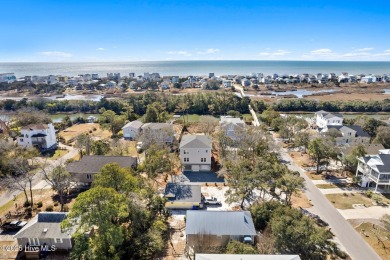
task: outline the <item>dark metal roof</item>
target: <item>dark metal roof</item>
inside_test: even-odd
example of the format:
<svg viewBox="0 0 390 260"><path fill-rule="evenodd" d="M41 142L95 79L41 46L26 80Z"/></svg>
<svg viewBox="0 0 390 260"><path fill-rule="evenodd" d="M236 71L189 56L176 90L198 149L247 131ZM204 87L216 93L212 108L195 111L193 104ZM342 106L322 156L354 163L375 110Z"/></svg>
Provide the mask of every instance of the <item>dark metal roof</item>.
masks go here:
<svg viewBox="0 0 390 260"><path fill-rule="evenodd" d="M224 235L237 235L241 236L248 235L256 235L256 232L251 215L249 211L206 211L188 210L186 218L186 235L197 234Z"/></svg>
<svg viewBox="0 0 390 260"><path fill-rule="evenodd" d="M83 156L79 161L68 163L67 168L68 172L73 173L98 173L104 165L112 163L117 163L120 167L124 168L137 167L137 158L128 156Z"/></svg>
<svg viewBox="0 0 390 260"><path fill-rule="evenodd" d="M164 195L167 197L172 198L170 201L175 200L173 201L190 202L201 202L201 186L199 185L184 184L178 183L167 183Z"/></svg>
<svg viewBox="0 0 390 260"><path fill-rule="evenodd" d="M38 133L39 134L35 134L30 137L46 137L47 135L46 134Z"/></svg>
<svg viewBox="0 0 390 260"><path fill-rule="evenodd" d="M38 222L55 223L59 223L63 221L66 217L67 214L64 212L40 212L38 215Z"/></svg>

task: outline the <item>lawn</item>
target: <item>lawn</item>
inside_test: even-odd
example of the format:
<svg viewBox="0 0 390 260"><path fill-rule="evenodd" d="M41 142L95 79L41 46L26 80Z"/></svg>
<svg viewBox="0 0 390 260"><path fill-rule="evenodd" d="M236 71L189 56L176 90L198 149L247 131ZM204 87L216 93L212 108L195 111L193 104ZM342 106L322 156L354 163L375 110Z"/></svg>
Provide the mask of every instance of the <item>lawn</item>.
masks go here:
<svg viewBox="0 0 390 260"><path fill-rule="evenodd" d="M70 151L66 150L62 150L58 149L54 151L56 152L50 157L47 159L54 160L58 159L62 157Z"/></svg>
<svg viewBox="0 0 390 260"><path fill-rule="evenodd" d="M298 152L292 151L294 152L289 152L289 154L294 162L296 164L300 166L300 167L304 167L311 166L313 165L312 161L307 153L299 152Z"/></svg>
<svg viewBox="0 0 390 260"><path fill-rule="evenodd" d="M340 209L353 209L353 204L363 204L368 207L373 205L372 200L364 195L359 193L344 193L342 194L329 194L325 195L329 201L333 204L335 208Z"/></svg>
<svg viewBox="0 0 390 260"><path fill-rule="evenodd" d="M375 251L382 259L388 259L389 255L388 255L390 248L390 240L388 239L383 238L386 237L385 233L381 228L376 225L374 225L371 223L363 223L356 227L353 227L357 230L356 231L360 233L363 238ZM382 240L383 244L378 240L377 235ZM385 245L386 249L383 247Z"/></svg>
<svg viewBox="0 0 390 260"><path fill-rule="evenodd" d="M188 114L190 115L185 115L180 117L180 118L189 122L199 122L200 120L200 115L194 114Z"/></svg>
<svg viewBox="0 0 390 260"><path fill-rule="evenodd" d="M334 184L330 183L328 184L317 184L316 186L320 189L327 189L338 188L338 186Z"/></svg>

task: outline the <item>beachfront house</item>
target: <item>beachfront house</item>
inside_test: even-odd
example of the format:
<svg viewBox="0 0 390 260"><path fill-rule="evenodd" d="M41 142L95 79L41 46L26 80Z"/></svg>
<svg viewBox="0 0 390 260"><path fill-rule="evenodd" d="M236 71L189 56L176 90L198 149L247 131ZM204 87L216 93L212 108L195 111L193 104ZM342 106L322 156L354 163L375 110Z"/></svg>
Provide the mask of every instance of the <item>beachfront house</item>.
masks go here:
<svg viewBox="0 0 390 260"><path fill-rule="evenodd" d="M54 245L56 249L63 250L70 250L73 246L73 242L72 235L76 232L77 226L73 226L72 228L62 228L61 223L67 216L67 212L39 212L36 216L29 221L21 230L14 235L14 238L17 239L18 245L25 249L26 246L34 247L38 247L39 250L34 254L39 256L39 252L44 247L50 248ZM33 252L26 252L26 254L31 253L29 257L33 257Z"/></svg>
<svg viewBox="0 0 390 260"><path fill-rule="evenodd" d="M126 125L122 127L123 135L124 139L128 140L132 140L137 139L141 131L141 128L143 124L141 121L137 120L136 120L126 124Z"/></svg>
<svg viewBox="0 0 390 260"><path fill-rule="evenodd" d="M164 206L168 209L199 209L203 207L202 200L203 202L203 197L201 193L201 185L190 184L184 183L167 183L164 194L164 196L167 200Z"/></svg>
<svg viewBox="0 0 390 260"><path fill-rule="evenodd" d="M114 81L110 81L106 83L105 86L107 88L113 88L117 86L117 83Z"/></svg>
<svg viewBox="0 0 390 260"><path fill-rule="evenodd" d="M208 136L204 135L184 135L180 143L180 152L179 156L183 165L184 165L184 170L197 171L211 171L211 158L212 140Z"/></svg>
<svg viewBox="0 0 390 260"><path fill-rule="evenodd" d="M11 83L15 81L16 81L16 77L15 77L14 73L0 73L0 83Z"/></svg>
<svg viewBox="0 0 390 260"><path fill-rule="evenodd" d="M250 244L253 244L255 240L256 232L250 211L206 211L188 210L186 217L186 248L190 255L193 255L197 253L202 253L215 252L215 250L224 248L230 240L235 240Z"/></svg>
<svg viewBox="0 0 390 260"><path fill-rule="evenodd" d="M375 76L369 75L361 78L361 82L370 83L376 82L377 80Z"/></svg>
<svg viewBox="0 0 390 260"><path fill-rule="evenodd" d="M50 123L51 124L32 124L21 128L21 133L18 139L18 145L24 148L29 147L34 147L41 151L51 150L57 148L57 143L54 126Z"/></svg>
<svg viewBox="0 0 390 260"><path fill-rule="evenodd" d="M379 191L383 191L390 192L390 149L386 149L384 150L380 150L379 154L373 155L369 155L358 158L358 165L356 173L356 176L360 176L359 186L364 187L375 187L375 192Z"/></svg>
<svg viewBox="0 0 390 260"><path fill-rule="evenodd" d="M126 156L100 156L97 155L93 156L84 156L78 161L72 162L67 164L66 168L72 177L72 181L85 184L91 184L94 178L94 175L100 172L101 168L107 164L113 163L117 163L120 167L125 168L131 168L135 169L138 165L138 161L136 157Z"/></svg>
<svg viewBox="0 0 390 260"><path fill-rule="evenodd" d="M343 124L343 117L341 116L343 115L330 113L323 110L322 110L315 113L315 119L317 127L322 130L323 129L328 127L329 126L342 126Z"/></svg>
<svg viewBox="0 0 390 260"><path fill-rule="evenodd" d="M222 131L225 135L233 140L239 140L242 135L245 131L246 125L244 121L240 118L236 118L229 116L221 116L219 124L220 126L220 131Z"/></svg>

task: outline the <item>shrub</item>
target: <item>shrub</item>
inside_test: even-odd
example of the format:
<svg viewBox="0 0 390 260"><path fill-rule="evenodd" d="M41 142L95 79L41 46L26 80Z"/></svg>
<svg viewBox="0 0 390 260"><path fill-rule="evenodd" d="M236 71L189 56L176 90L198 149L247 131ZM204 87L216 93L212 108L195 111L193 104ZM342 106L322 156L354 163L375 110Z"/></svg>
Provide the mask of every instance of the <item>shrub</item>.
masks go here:
<svg viewBox="0 0 390 260"><path fill-rule="evenodd" d="M37 208L41 208L43 205L43 204L40 200L37 204Z"/></svg>
<svg viewBox="0 0 390 260"><path fill-rule="evenodd" d="M30 202L29 201L25 201L23 205L23 207L29 207L30 206Z"/></svg>
<svg viewBox="0 0 390 260"><path fill-rule="evenodd" d="M48 205L50 206L47 206L45 210L49 212L53 211L53 205Z"/></svg>
<svg viewBox="0 0 390 260"><path fill-rule="evenodd" d="M68 205L64 205L63 210L64 212L68 212L69 210L69 206Z"/></svg>
<svg viewBox="0 0 390 260"><path fill-rule="evenodd" d="M54 204L55 207L59 205L58 201L57 203L56 201Z"/></svg>
<svg viewBox="0 0 390 260"><path fill-rule="evenodd" d="M92 130L90 130L89 133L92 133Z"/></svg>
<svg viewBox="0 0 390 260"><path fill-rule="evenodd" d="M91 130L96 131L97 131L97 128L95 127Z"/></svg>
<svg viewBox="0 0 390 260"><path fill-rule="evenodd" d="M373 194L373 191L371 190L367 190L365 193L365 195L369 198L371 198Z"/></svg>

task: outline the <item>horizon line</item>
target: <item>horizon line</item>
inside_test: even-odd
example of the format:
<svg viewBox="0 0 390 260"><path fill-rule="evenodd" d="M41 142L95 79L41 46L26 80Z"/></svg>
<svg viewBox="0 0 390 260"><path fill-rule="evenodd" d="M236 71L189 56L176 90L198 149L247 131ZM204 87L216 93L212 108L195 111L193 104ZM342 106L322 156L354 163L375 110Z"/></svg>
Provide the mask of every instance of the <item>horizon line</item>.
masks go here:
<svg viewBox="0 0 390 260"><path fill-rule="evenodd" d="M343 60L261 60L245 59L239 60L241 59L220 59L212 60L208 59L206 60L202 60L198 59L200 60L150 60L116 61L0 61L0 65L2 63L123 63L130 62L128 63L141 62L211 62L222 61L220 62L227 61L253 61L276 62L274 61L281 62L290 62L288 61L295 62L390 62L390 60L385 61L383 60L347 60L349 61Z"/></svg>

